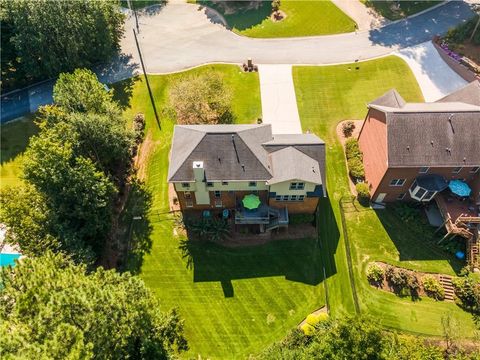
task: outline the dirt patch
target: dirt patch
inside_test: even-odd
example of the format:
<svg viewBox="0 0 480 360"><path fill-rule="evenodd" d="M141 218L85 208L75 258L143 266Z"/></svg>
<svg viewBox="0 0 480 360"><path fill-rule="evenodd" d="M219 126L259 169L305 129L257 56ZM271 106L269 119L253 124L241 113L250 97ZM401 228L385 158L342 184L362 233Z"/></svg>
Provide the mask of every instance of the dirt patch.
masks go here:
<svg viewBox="0 0 480 360"><path fill-rule="evenodd" d="M153 152L155 148L161 142L153 140L151 132L149 132L144 140L140 146L138 150L137 155L134 160L134 165L137 170L137 176L139 180L144 181L146 177L148 160L150 156Z"/></svg>
<svg viewBox="0 0 480 360"><path fill-rule="evenodd" d="M272 13L272 16L271 14L270 19L274 22L279 22L285 20L286 16L287 17L286 13L280 10L277 11Z"/></svg>
<svg viewBox="0 0 480 360"><path fill-rule="evenodd" d="M352 138L358 139L358 137L364 121L362 120L345 120L338 123L336 128L336 132L337 136L341 143L343 149L347 139ZM355 127L352 132L351 136L347 137L343 134L342 128L343 124L347 123L347 122L351 121L354 123ZM347 176L349 181L349 185L350 191L352 194L356 196L357 194L356 190L355 185L350 176ZM348 175L348 169L346 165L345 165L345 168ZM345 164L346 164L346 157L345 159Z"/></svg>

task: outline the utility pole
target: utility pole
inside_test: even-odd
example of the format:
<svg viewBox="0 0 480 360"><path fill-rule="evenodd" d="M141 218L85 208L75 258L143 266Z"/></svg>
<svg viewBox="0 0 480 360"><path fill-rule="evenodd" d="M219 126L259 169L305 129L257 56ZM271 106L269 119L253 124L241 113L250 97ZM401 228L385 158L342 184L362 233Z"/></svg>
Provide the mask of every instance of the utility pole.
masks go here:
<svg viewBox="0 0 480 360"><path fill-rule="evenodd" d="M134 36L136 44L137 50L138 51L141 64L145 79L149 95L154 112L154 113L158 127L161 129L161 123L160 123L156 107L154 100L153 93L152 93L145 67L142 54L135 30L136 29L132 29Z"/></svg>

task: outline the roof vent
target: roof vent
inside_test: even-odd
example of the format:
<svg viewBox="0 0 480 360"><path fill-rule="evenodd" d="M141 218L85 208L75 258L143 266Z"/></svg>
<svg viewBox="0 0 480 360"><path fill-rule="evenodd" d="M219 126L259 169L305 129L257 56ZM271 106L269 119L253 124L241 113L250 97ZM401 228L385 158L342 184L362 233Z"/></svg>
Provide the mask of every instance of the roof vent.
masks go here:
<svg viewBox="0 0 480 360"><path fill-rule="evenodd" d="M245 166L243 163L241 166L243 171L245 172Z"/></svg>
<svg viewBox="0 0 480 360"><path fill-rule="evenodd" d="M434 144L434 141L432 140L431 139L430 143L433 147Z"/></svg>
<svg viewBox="0 0 480 360"><path fill-rule="evenodd" d="M410 149L410 146L407 146L407 151L411 150Z"/></svg>
<svg viewBox="0 0 480 360"><path fill-rule="evenodd" d="M312 172L315 173L315 169L312 165Z"/></svg>

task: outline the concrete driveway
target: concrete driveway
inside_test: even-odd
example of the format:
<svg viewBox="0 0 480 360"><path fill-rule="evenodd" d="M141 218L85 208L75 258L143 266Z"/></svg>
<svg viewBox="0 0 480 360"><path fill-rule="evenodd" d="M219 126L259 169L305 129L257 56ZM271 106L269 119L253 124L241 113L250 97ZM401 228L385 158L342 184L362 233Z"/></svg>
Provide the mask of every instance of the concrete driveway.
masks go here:
<svg viewBox="0 0 480 360"><path fill-rule="evenodd" d="M435 101L467 84L467 82L462 78L447 65L439 55L432 43L430 41L402 50L394 54L405 60L408 64L413 72L422 91L425 101L430 102Z"/></svg>
<svg viewBox="0 0 480 360"><path fill-rule="evenodd" d="M140 33L139 40L148 73L163 73L177 71L203 64L216 62L243 63L249 56L258 64L327 64L352 62L357 59L363 60L386 55L400 49L430 40L434 35L444 33L451 27L471 18L473 14L468 4L458 1L452 1L413 18L393 23L377 29L337 35L299 38L275 39L256 39L239 36L228 30L209 14L206 9L193 4L170 2L159 11L153 14L140 16ZM125 37L122 42L122 51L127 55L131 54L138 63L138 57L132 31L134 24L134 17L127 20Z"/></svg>
<svg viewBox="0 0 480 360"><path fill-rule="evenodd" d="M263 123L272 124L272 132L275 134L297 134L302 132L300 120L298 112L293 80L292 75L292 65L259 65L259 70Z"/></svg>

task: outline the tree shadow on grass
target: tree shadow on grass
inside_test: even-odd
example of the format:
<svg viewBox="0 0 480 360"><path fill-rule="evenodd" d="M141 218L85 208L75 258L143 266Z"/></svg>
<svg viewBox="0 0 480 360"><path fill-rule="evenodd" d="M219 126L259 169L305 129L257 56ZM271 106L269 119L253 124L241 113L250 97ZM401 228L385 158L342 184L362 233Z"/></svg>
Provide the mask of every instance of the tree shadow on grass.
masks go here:
<svg viewBox="0 0 480 360"><path fill-rule="evenodd" d="M133 88L136 82L143 80L138 76L136 76L131 78L123 80L119 82L112 84L111 87L114 91L113 94L113 98L119 105L122 110L124 110L130 107L130 101L133 95Z"/></svg>
<svg viewBox="0 0 480 360"><path fill-rule="evenodd" d="M39 129L37 125L34 122L31 116L29 116L5 124L1 124L0 135L1 133L0 148L0 164L3 164L12 160L25 151L28 145L30 138L38 133Z"/></svg>
<svg viewBox="0 0 480 360"><path fill-rule="evenodd" d="M248 29L263 22L265 19L269 18L272 13L272 2L270 1L255 2L245 1L227 1L221 2L203 1L196 1L200 5L207 6L213 9L222 15L225 19L229 28L232 29L234 28L240 31Z"/></svg>
<svg viewBox="0 0 480 360"><path fill-rule="evenodd" d="M434 235L435 228L430 226L423 217L423 215L420 209L414 209L411 211L417 211L417 215L408 219L402 219L395 207L401 205L388 205L386 209L382 210L376 210L376 214L388 235L399 252L399 261L428 261L443 260L447 261L455 272L459 273L465 263L457 259L454 255L449 253L436 243L441 239L442 235ZM455 241L465 241L460 238Z"/></svg>
<svg viewBox="0 0 480 360"><path fill-rule="evenodd" d="M326 218L319 223L321 236L319 242L318 238L297 240L277 240L261 245L238 248L229 248L209 242L190 240L185 240L180 243L179 248L187 263L187 268L193 269L193 282L220 282L224 293L224 297L234 297L234 289L231 280L247 279L277 276L284 276L286 280L312 285L318 285L327 277L334 275L336 271L334 255L339 239L339 231L328 199L322 200L319 209L321 216Z"/></svg>
<svg viewBox="0 0 480 360"><path fill-rule="evenodd" d="M127 225L125 237L126 241L126 254L124 263L118 265L121 269L129 271L134 274L139 273L143 263L144 256L150 253L152 245L151 235L152 231L152 226L149 220L148 214L152 203L152 199L151 195L143 184L138 181L132 183L128 201L121 218L121 222Z"/></svg>

